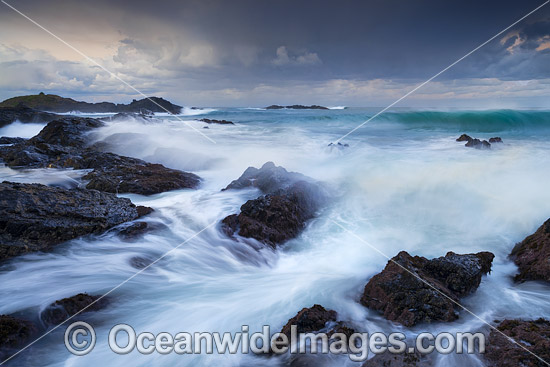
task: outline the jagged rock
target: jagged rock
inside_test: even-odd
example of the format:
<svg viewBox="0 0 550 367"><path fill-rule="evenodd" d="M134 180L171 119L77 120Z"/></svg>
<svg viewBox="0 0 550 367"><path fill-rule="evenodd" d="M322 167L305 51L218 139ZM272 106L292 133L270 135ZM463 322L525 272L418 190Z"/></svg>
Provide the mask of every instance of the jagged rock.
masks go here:
<svg viewBox="0 0 550 367"><path fill-rule="evenodd" d="M446 256L430 260L417 256L413 257L403 250L390 261L382 272L374 276L365 287L361 300L362 305L382 312L385 318L402 324L409 327L421 322L442 321L453 321L457 319L459 309L453 301L458 302L459 298L464 296L476 290L480 283L482 276L490 271L494 254L487 252L482 252L475 254L459 255L449 251Z"/></svg>
<svg viewBox="0 0 550 367"><path fill-rule="evenodd" d="M87 312L100 310L108 304L108 300L99 296L94 296L83 293L81 293L74 296L55 301L41 312L40 318L44 324L53 326L58 325L70 317L83 310L79 315Z"/></svg>
<svg viewBox="0 0 550 367"><path fill-rule="evenodd" d="M514 320L503 320L497 327L498 330L522 345L524 349L511 341L500 333L494 330L490 332L487 342L485 357L489 367L514 367L518 366L531 367L546 367L550 361L550 321L542 319L532 321ZM546 363L542 361L535 356L542 358Z"/></svg>
<svg viewBox="0 0 550 367"><path fill-rule="evenodd" d="M548 219L535 233L527 237L515 246L510 255L519 269L519 274L515 276L515 281L540 280L550 282L550 219Z"/></svg>
<svg viewBox="0 0 550 367"><path fill-rule="evenodd" d="M231 215L222 220L224 230L229 236L238 231L239 236L255 239L273 247L297 236L305 226L306 222L314 217L316 212L326 199L324 191L317 185L304 181L300 181L285 189L281 189L273 193L248 201L242 205L240 214Z"/></svg>
<svg viewBox="0 0 550 367"><path fill-rule="evenodd" d="M493 137L489 139L489 143L501 143L503 142L501 138L499 137Z"/></svg>
<svg viewBox="0 0 550 367"><path fill-rule="evenodd" d="M60 243L88 234L96 234L122 223L133 220L139 217L139 213L148 212L146 208L138 209L129 199L116 197L115 195L94 190L56 188L38 184L27 184L7 182L1 182L0 187L0 260L4 260L24 253L47 250Z"/></svg>
<svg viewBox="0 0 550 367"><path fill-rule="evenodd" d="M466 134L462 134L459 138L456 139L457 142L461 142L465 141L468 142L472 140L473 140L473 138Z"/></svg>
<svg viewBox="0 0 550 367"><path fill-rule="evenodd" d="M233 125L235 124L231 121L225 120L219 120L213 119L203 118L198 121L204 122L210 124L219 124L226 125L228 124Z"/></svg>
<svg viewBox="0 0 550 367"><path fill-rule="evenodd" d="M288 321L282 329L280 333L286 334L290 341L291 331L291 326L296 325L298 334L303 333L307 333L319 331L325 328L326 324L331 321L335 322L337 318L337 313L332 310L328 310L319 304L315 304L310 308L304 308Z"/></svg>
<svg viewBox="0 0 550 367"><path fill-rule="evenodd" d="M27 345L33 341L33 337L37 336L38 332L38 328L30 321L20 319L7 315L0 315L0 361L3 361L11 355Z"/></svg>
<svg viewBox="0 0 550 367"><path fill-rule="evenodd" d="M83 178L90 181L85 187L113 193L133 193L145 195L149 195L171 190L197 187L200 182L200 178L194 174L167 168L162 165L149 163L139 159L121 156L111 153L100 152L87 147L86 134L105 123L95 119L83 118L66 118L50 122L38 135L20 144L0 147L0 156L6 165L13 167L90 169L94 170Z"/></svg>
<svg viewBox="0 0 550 367"><path fill-rule="evenodd" d="M5 137L0 137L0 144L19 144L24 142L28 139L16 137L7 137L3 136Z"/></svg>
<svg viewBox="0 0 550 367"><path fill-rule="evenodd" d="M0 127L6 126L13 122L17 120L23 123L46 123L52 121L60 116L52 113L38 111L34 109L23 106L14 106L12 107L0 107Z"/></svg>
<svg viewBox="0 0 550 367"><path fill-rule="evenodd" d="M468 147L472 147L478 149L489 149L491 146L491 144L485 140L482 141L478 139L473 139L469 141L468 141L465 146Z"/></svg>
<svg viewBox="0 0 550 367"><path fill-rule="evenodd" d="M266 194L272 193L278 190L287 188L299 181L313 181L313 180L299 173L293 172L289 172L284 168L276 165L272 162L267 162L259 169L252 167L246 169L239 179L233 181L225 188L221 190L223 191L231 189L240 189L248 187L256 187Z"/></svg>

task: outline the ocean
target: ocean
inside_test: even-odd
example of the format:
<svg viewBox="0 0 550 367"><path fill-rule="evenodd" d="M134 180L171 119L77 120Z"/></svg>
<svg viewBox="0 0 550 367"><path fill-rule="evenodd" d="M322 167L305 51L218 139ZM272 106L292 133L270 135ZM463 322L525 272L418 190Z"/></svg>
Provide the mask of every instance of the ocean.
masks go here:
<svg viewBox="0 0 550 367"><path fill-rule="evenodd" d="M548 285L532 282L517 284L512 281L517 269L508 256L515 244L536 230L550 215L550 110L501 110L479 111L394 109L380 116L340 142L349 146L328 146L379 110L372 108L338 108L327 110L267 110L251 108L213 108L204 110L186 109L179 117L160 115L151 120L129 119L110 122L90 135L90 140L107 143L113 152L195 173L203 179L199 190L178 190L150 196L125 195L135 203L156 209L148 218L162 228L134 241L125 241L111 232L70 241L48 253L36 253L19 257L0 267L0 314L40 310L56 300L82 292L102 295L137 272L130 261L135 256L153 260L178 246L169 255L110 294L110 306L85 318L97 331L97 345L90 354L80 357L69 354L62 343L64 327L57 329L7 364L14 366L278 366L282 361L248 354L142 355L134 351L128 355L116 355L107 346L107 335L114 324L127 323L138 332L236 332L248 324L251 331L260 331L264 324L277 331L302 308L318 304L337 311L340 318L371 332L402 332L411 337L421 332L490 331L484 322L463 310L456 322L423 324L410 328L392 324L376 312L362 307L358 301L366 282L385 267L387 260L402 251L429 258L443 256L449 251L463 254L489 250L496 255L491 273L484 278L477 292L461 300L463 305L488 323L507 318L550 318L550 295ZM260 195L255 189L220 191L250 166L259 167L268 161L328 184L335 199L310 222L301 234L277 250L234 241L221 232L219 222L229 214L238 213L241 204ZM15 171L6 167L0 168L0 180L36 182L72 187L79 184L84 172L48 169ZM484 366L476 355L450 354L433 356L436 366ZM504 140L486 151L468 148L454 139L464 133L483 140L498 136ZM42 126L20 124L0 129L0 136L8 133L33 136ZM333 356L323 362L328 366L361 366L345 356ZM206 124L195 120L201 118L234 120L235 125ZM187 125L191 125L216 143L209 141ZM200 230L212 224L209 228L190 240Z"/></svg>

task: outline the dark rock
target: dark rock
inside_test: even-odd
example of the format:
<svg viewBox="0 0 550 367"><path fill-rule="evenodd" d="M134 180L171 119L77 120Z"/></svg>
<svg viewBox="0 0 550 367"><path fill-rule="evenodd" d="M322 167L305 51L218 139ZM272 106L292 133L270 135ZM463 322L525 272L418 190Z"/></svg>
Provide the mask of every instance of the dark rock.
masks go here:
<svg viewBox="0 0 550 367"><path fill-rule="evenodd" d="M108 102L92 103L83 102L50 94L42 94L14 97L6 100L0 103L0 107L27 107L43 111L60 112L66 113L76 111L87 113L105 113L128 112L140 113L147 112L168 112L173 114L177 114L181 112L182 107L174 104L162 98L156 97L145 98L140 100L134 100L129 104L116 104Z"/></svg>
<svg viewBox="0 0 550 367"><path fill-rule="evenodd" d="M421 322L442 321L453 321L457 319L460 308L455 304L462 297L476 290L480 283L482 276L490 271L494 254L487 252L482 252L475 254L459 255L449 251L446 256L430 260L417 256L413 257L403 250L390 261L382 272L374 276L365 287L361 302L364 306L382 312L385 318L402 324L409 327Z"/></svg>
<svg viewBox="0 0 550 367"><path fill-rule="evenodd" d="M17 120L23 123L46 123L52 121L60 116L52 113L38 111L34 109L22 106L4 107L0 107L0 127L8 125Z"/></svg>
<svg viewBox="0 0 550 367"><path fill-rule="evenodd" d="M305 226L306 222L314 217L316 212L326 199L325 194L319 186L303 181L299 181L288 188L279 190L272 194L269 194L247 202L241 206L241 213L237 215L231 215L222 220L224 232L230 235L238 231L239 236L255 239L273 247L297 236Z"/></svg>
<svg viewBox="0 0 550 367"><path fill-rule="evenodd" d="M306 109L312 109L329 110L329 108L317 105L306 106L302 105L296 105L284 106L276 105L272 105L265 108L268 110L283 109L297 109L301 110Z"/></svg>
<svg viewBox="0 0 550 367"><path fill-rule="evenodd" d="M0 315L0 361L4 361L4 359L8 357L33 341L33 337L37 336L38 332L38 328L32 322L20 319L7 315Z"/></svg>
<svg viewBox="0 0 550 367"><path fill-rule="evenodd" d="M494 137L489 139L489 143L501 143L503 142L501 138L499 137Z"/></svg>
<svg viewBox="0 0 550 367"><path fill-rule="evenodd" d="M137 269L143 269L150 265L154 262L154 260L147 258L139 256L135 256L131 258L130 258L129 262L131 266Z"/></svg>
<svg viewBox="0 0 550 367"><path fill-rule="evenodd" d="M138 209L129 199L116 197L115 195L94 190L76 189L69 190L36 184L27 184L4 182L0 184L0 260L4 260L24 253L47 250L60 243L88 234L96 234L122 223L138 218Z"/></svg>
<svg viewBox="0 0 550 367"><path fill-rule="evenodd" d="M337 314L335 311L326 309L320 305L316 304L310 308L304 308L288 321L286 325L282 328L281 333L286 334L290 341L291 331L291 326L296 325L298 334L303 333L307 333L319 331L325 328L326 324L329 322L335 322L337 318Z"/></svg>
<svg viewBox="0 0 550 367"><path fill-rule="evenodd" d="M231 121L224 120L220 120L204 118L199 120L199 121L210 124L221 124L226 125L228 124L233 125L235 124Z"/></svg>
<svg viewBox="0 0 550 367"><path fill-rule="evenodd" d="M83 310L80 315L86 312L97 311L105 307L108 303L106 298L100 298L100 296L94 296L83 293L67 298L62 299L55 302L48 306L40 315L41 320L47 325L58 325L72 316Z"/></svg>
<svg viewBox="0 0 550 367"><path fill-rule="evenodd" d="M478 139L473 139L469 141L468 141L465 146L468 147L472 147L478 149L489 149L491 146L491 144L485 140L481 141Z"/></svg>
<svg viewBox="0 0 550 367"><path fill-rule="evenodd" d="M518 366L531 367L546 367L550 361L550 321L542 319L532 321L514 320L503 320L497 327L498 330L522 345L525 349L521 348L497 331L492 330L488 338L485 356L489 367L514 367ZM533 355L543 358L544 362Z"/></svg>
<svg viewBox="0 0 550 367"><path fill-rule="evenodd" d="M141 161L137 162L133 159L123 159L127 157L120 157L119 163L113 166L99 167L82 178L90 181L85 188L99 190L114 193L134 193L144 195L150 195L167 191L186 188L196 188L200 182L200 178L194 174L167 168L162 165L148 163Z"/></svg>
<svg viewBox="0 0 550 367"><path fill-rule="evenodd" d="M231 189L240 189L248 187L256 187L261 190L264 194L272 193L278 190L287 188L299 181L313 181L313 180L299 173L293 172L288 172L284 167L277 166L272 162L267 162L259 169L252 167L246 169L239 179L233 181L225 188L221 190L223 191Z"/></svg>
<svg viewBox="0 0 550 367"><path fill-rule="evenodd" d="M24 142L28 139L16 137L0 137L0 144L19 144Z"/></svg>
<svg viewBox="0 0 550 367"><path fill-rule="evenodd" d="M104 125L104 123L99 120L90 118L80 118L71 117L67 118L58 119L49 123L35 136L28 141L39 148L41 144L58 145L68 147L76 147L81 148L85 147L87 143L86 134L92 130Z"/></svg>
<svg viewBox="0 0 550 367"><path fill-rule="evenodd" d="M83 178L90 181L85 187L113 193L133 193L147 195L183 188L196 188L200 182L200 178L194 174L167 168L159 164L151 164L139 159L121 156L111 153L100 152L86 146L87 142L86 134L96 128L103 126L103 122L95 119L81 118L66 118L51 122L36 136L25 142L9 146L0 147L0 156L6 165L12 167L89 169L94 170Z"/></svg>
<svg viewBox="0 0 550 367"><path fill-rule="evenodd" d="M540 280L550 282L550 219L548 219L535 233L527 237L515 246L510 255L519 269L519 274L514 277L516 281Z"/></svg>
<svg viewBox="0 0 550 367"><path fill-rule="evenodd" d="M464 141L469 142L474 139L473 138L466 134L462 134L459 138L456 139L457 142L462 142Z"/></svg>
<svg viewBox="0 0 550 367"><path fill-rule="evenodd" d="M421 354L420 352L416 351L413 353L408 353L394 354L387 351L383 353L377 354L372 358L366 361L361 367L419 367L428 365L430 364L425 363L426 357Z"/></svg>

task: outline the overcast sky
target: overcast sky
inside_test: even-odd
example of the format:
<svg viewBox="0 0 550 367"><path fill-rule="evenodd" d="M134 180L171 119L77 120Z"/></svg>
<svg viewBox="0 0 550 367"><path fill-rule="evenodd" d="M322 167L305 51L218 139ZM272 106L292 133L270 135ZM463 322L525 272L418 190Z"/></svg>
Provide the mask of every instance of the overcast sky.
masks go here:
<svg viewBox="0 0 550 367"><path fill-rule="evenodd" d="M147 95L162 96L184 106L262 106L272 104L311 104L359 106L383 106L390 103L496 34L541 4L543 0L502 1L466 0L375 0L353 1L249 0L111 1L5 0L10 4ZM400 106L497 108L502 107L550 107L550 4L543 8L399 104ZM0 2L0 99L43 91L88 101L106 100L124 102L140 97L132 90L5 5Z"/></svg>

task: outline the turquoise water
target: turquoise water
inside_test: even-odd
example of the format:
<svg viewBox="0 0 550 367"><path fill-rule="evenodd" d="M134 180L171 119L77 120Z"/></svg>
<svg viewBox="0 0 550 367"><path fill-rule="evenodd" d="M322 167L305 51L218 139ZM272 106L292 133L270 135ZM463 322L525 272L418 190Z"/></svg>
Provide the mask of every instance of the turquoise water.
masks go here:
<svg viewBox="0 0 550 367"><path fill-rule="evenodd" d="M55 366L170 366L278 366L278 360L244 355L139 355L117 356L107 348L107 333L112 326L125 321L139 332L218 331L238 331L244 323L258 332L265 323L278 330L302 308L318 303L337 311L340 318L362 331L402 331L411 336L426 331L488 331L487 325L464 311L456 323L435 323L408 329L390 323L357 302L368 279L383 269L388 259L402 250L428 257L444 256L449 250L461 253L492 251L496 256L491 274L485 278L476 293L462 300L464 305L484 320L550 317L550 286L537 283L514 284L511 280L517 269L507 257L513 246L550 217L550 144L550 111L420 111L399 109L382 115L342 141L350 146L342 150L327 146L376 113L378 109L296 110L218 109L204 111L188 110L178 118L165 116L147 122L132 119L111 122L91 135L92 140L110 142L112 151L196 173L204 179L199 190L182 190L150 196L128 195L135 203L155 208L150 220L165 224L170 230L149 234L135 242L127 243L109 234L70 241L49 254L32 254L17 259L0 269L0 314L24 310L34 314L54 300L81 292L102 295L137 271L128 264L131 256L159 257L211 223L217 223L259 193L253 190L226 192L219 191L250 166L260 167L267 160L327 183L335 193L335 198L299 236L275 252L266 248L257 250L245 243L227 239L216 224L113 293L113 303L105 310L88 316L98 335L97 347L86 357L71 356L62 345L63 330L55 331L13 361L12 365ZM4 168L0 172L3 179L52 183L52 176L73 181L75 177L62 172L27 171L17 172ZM481 139L500 136L505 142L485 151L469 149L454 141L462 132ZM483 362L476 356L450 354L433 357L436 366L483 366ZM236 121L235 126L207 125L194 119L203 117ZM360 366L345 357L333 359L329 366ZM214 139L212 143L187 125ZM335 222L361 238L362 242Z"/></svg>

